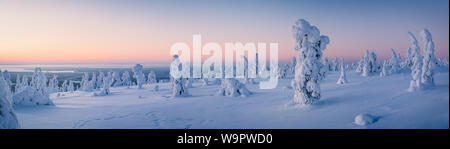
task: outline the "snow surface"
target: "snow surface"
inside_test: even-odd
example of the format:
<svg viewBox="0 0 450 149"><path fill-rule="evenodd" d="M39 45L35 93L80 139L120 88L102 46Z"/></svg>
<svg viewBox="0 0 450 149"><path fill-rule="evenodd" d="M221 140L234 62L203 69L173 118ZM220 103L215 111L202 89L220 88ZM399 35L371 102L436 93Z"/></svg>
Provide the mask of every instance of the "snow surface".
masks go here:
<svg viewBox="0 0 450 149"><path fill-rule="evenodd" d="M247 97L237 97L217 96L217 92L220 88L220 84L203 86L201 81L195 81L189 91L191 96L171 98L172 91L170 83L145 84L142 89L137 89L137 86L127 87L112 87L110 96L93 96L93 92L76 91L72 93L68 92L60 92L61 96L54 92L50 97L56 106L18 106L14 108L22 128L161 128L266 128L367 128L371 129L384 128L449 128L449 71L447 66L446 68L437 68L435 76L436 87L411 93L407 91L411 77L409 72L395 74L385 77L380 77L376 75L364 77L354 71L347 71L347 78L352 80L343 87L336 84L340 72L328 72L326 78L321 83L322 97L318 104L301 107L293 105L293 90L285 87L291 85L291 79L280 79L277 88L269 90L260 90L258 84L247 84L247 89L253 93ZM360 113L369 114L376 117L376 122L363 126L355 124L355 117ZM159 85L159 91L154 91L155 85Z"/></svg>

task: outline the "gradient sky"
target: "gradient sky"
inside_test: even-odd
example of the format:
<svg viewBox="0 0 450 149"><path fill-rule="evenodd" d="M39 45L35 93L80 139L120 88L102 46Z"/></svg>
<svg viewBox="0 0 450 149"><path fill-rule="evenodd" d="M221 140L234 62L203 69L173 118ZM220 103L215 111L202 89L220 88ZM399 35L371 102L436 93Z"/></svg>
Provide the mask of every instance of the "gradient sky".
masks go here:
<svg viewBox="0 0 450 149"><path fill-rule="evenodd" d="M211 42L216 42L224 46L224 42L279 42L279 60L290 60L295 53L293 49L294 41L291 31L291 27L297 18L307 19L311 24L318 27L323 35L329 35L331 43L324 52L329 59L336 57L343 57L348 61L357 61L363 54L366 49L373 49L380 59L385 59L391 56L389 49L393 48L404 56L410 43L407 32L412 31L419 40L418 35L423 28L429 29L432 34L435 45L435 55L440 58L449 58L449 0L372 0L368 1L354 0L328 0L276 1L272 0L212 1L203 0L195 1L168 0L146 1L122 0L44 0L34 1L0 0L0 63L77 63L108 62L167 62L171 60L169 53L170 46L176 42L187 42L192 48L192 34L202 34L202 43Z"/></svg>

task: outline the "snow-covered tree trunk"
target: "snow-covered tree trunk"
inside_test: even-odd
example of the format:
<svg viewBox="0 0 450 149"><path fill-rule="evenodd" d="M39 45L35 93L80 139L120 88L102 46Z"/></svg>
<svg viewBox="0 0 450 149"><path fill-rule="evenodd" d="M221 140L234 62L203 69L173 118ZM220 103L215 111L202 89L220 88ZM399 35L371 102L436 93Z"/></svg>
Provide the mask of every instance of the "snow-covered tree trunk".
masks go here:
<svg viewBox="0 0 450 149"><path fill-rule="evenodd" d="M99 89L102 88L104 83L103 84L103 79L105 76L103 72L99 72L99 74L97 80L96 86L98 86L95 88Z"/></svg>
<svg viewBox="0 0 450 149"><path fill-rule="evenodd" d="M422 67L421 82L425 88L426 87L434 86L434 69L435 65L434 46L434 42L432 41L432 37L430 32L426 29L425 29L421 32L421 36L424 44L423 49L423 62Z"/></svg>
<svg viewBox="0 0 450 149"><path fill-rule="evenodd" d="M120 77L120 72L116 71L114 71L112 75L112 86L117 87L122 85L121 76Z"/></svg>
<svg viewBox="0 0 450 149"><path fill-rule="evenodd" d="M380 73L380 77L384 77L389 75L389 71L387 70L389 69L388 66L389 68L388 63L387 61L384 61L382 67L382 69Z"/></svg>
<svg viewBox="0 0 450 149"><path fill-rule="evenodd" d="M340 76L337 82L337 84L345 84L347 83L346 72L345 68L344 67L344 58L341 58L341 61L340 68L341 66L340 71Z"/></svg>
<svg viewBox="0 0 450 149"><path fill-rule="evenodd" d="M182 78L179 78L175 79L174 77L172 84L172 97L178 97L187 96L189 95L188 91L188 87L186 85L186 79Z"/></svg>
<svg viewBox="0 0 450 149"><path fill-rule="evenodd" d="M69 84L67 88L67 91L72 93L73 92L75 91L75 87L73 81L69 80Z"/></svg>
<svg viewBox="0 0 450 149"><path fill-rule="evenodd" d="M324 50L329 42L329 38L326 36L321 36L318 28L309 24L306 20L300 19L295 22L295 23L292 29L296 41L296 45L295 50L299 51L298 52L297 57L297 62L295 72L295 81L294 102L301 104L313 104L318 102L321 96L319 83L320 79L320 70L322 66L320 60L322 56L322 50Z"/></svg>
<svg viewBox="0 0 450 149"><path fill-rule="evenodd" d="M10 88L4 78L2 74L0 74L0 129L15 129L20 128L20 126L12 106L12 96Z"/></svg>
<svg viewBox="0 0 450 149"><path fill-rule="evenodd" d="M137 86L138 84L138 89L142 89L142 86L145 81L145 77L143 73L143 66L140 64L136 64L132 69L133 73L134 73L133 77L136 78Z"/></svg>

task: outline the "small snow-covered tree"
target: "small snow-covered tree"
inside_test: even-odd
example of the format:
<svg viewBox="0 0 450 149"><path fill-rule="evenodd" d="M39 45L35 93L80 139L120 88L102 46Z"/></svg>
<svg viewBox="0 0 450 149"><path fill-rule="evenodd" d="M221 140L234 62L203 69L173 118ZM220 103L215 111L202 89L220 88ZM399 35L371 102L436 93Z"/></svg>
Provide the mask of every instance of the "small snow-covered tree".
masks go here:
<svg viewBox="0 0 450 149"><path fill-rule="evenodd" d="M233 78L224 78L226 79L222 79L221 89L219 90L218 95L223 96L230 96L234 97L241 96L248 96L251 94L247 89L244 84Z"/></svg>
<svg viewBox="0 0 450 149"><path fill-rule="evenodd" d="M80 83L80 90L84 91L88 91L89 89L89 76L87 72L84 72L82 78L81 82Z"/></svg>
<svg viewBox="0 0 450 149"><path fill-rule="evenodd" d="M110 87L111 87L113 82L112 73L108 73L107 76L106 75L103 79L103 85L99 94L96 95L103 96L108 95L112 92L110 92Z"/></svg>
<svg viewBox="0 0 450 149"><path fill-rule="evenodd" d="M52 101L49 97L49 91L46 84L47 84L47 79L43 72L41 68L37 67L34 73L31 81L30 86L26 86L21 89L13 95L13 103L16 105L54 105Z"/></svg>
<svg viewBox="0 0 450 149"><path fill-rule="evenodd" d="M68 81L66 80L64 80L61 86L60 91L63 92L67 92L68 90Z"/></svg>
<svg viewBox="0 0 450 149"><path fill-rule="evenodd" d="M0 74L0 129L15 129L20 128L20 126L12 106L12 96L11 91L9 87L2 74Z"/></svg>
<svg viewBox="0 0 450 149"><path fill-rule="evenodd" d="M122 78L122 85L125 86L131 86L131 80L130 75L128 71L125 71L122 75L121 80Z"/></svg>
<svg viewBox="0 0 450 149"><path fill-rule="evenodd" d="M117 87L122 85L121 76L120 77L120 72L116 71L115 70L112 74L112 86Z"/></svg>
<svg viewBox="0 0 450 149"><path fill-rule="evenodd" d="M149 73L147 79L148 77L147 82L149 84L157 83L156 75L155 71L151 70Z"/></svg>
<svg viewBox="0 0 450 149"><path fill-rule="evenodd" d="M337 84L345 84L347 83L346 72L345 68L344 67L344 58L341 58L341 61L340 68L341 66L340 71L340 76L337 82Z"/></svg>
<svg viewBox="0 0 450 149"><path fill-rule="evenodd" d="M362 68L362 76L369 76L370 74L378 71L377 64L376 59L377 61L377 57L376 54L372 51L373 52L369 52L369 50L366 50L365 54L362 58L360 62L360 64Z"/></svg>
<svg viewBox="0 0 450 149"><path fill-rule="evenodd" d="M4 70L3 72L3 76L9 88L11 88L12 84L10 72L9 74L8 70Z"/></svg>
<svg viewBox="0 0 450 149"><path fill-rule="evenodd" d="M399 72L400 68L400 62L398 56L394 50L394 49L391 48L392 57L391 58L389 62L390 62L390 74L393 74Z"/></svg>
<svg viewBox="0 0 450 149"><path fill-rule="evenodd" d="M96 85L97 87L95 88L99 89L103 87L103 78L105 77L104 73L100 71L98 77L97 76L97 81Z"/></svg>
<svg viewBox="0 0 450 149"><path fill-rule="evenodd" d="M332 71L331 65L327 57L325 57L323 61L323 64L327 71Z"/></svg>
<svg viewBox="0 0 450 149"><path fill-rule="evenodd" d="M423 60L422 67L421 82L423 85L421 86L427 87L434 86L434 69L436 61L435 59L434 52L434 43L432 39L431 33L426 29L424 29L421 33L422 40L424 45L423 48Z"/></svg>
<svg viewBox="0 0 450 149"><path fill-rule="evenodd" d="M58 83L57 76L55 73L52 78L49 80L48 87L49 92L52 93L58 92Z"/></svg>
<svg viewBox="0 0 450 149"><path fill-rule="evenodd" d="M334 60L332 63L332 71L338 71L339 69L339 64L338 59L336 56Z"/></svg>
<svg viewBox="0 0 450 149"><path fill-rule="evenodd" d="M411 51L410 55L411 61L411 73L412 79L410 82L410 86L408 89L409 92L413 92L417 90L420 90L421 86L421 80L420 82L421 77L422 67L422 57L420 54L420 49L418 45L418 43L414 35L410 32L409 31L409 35L411 40L411 44L412 44L410 47Z"/></svg>
<svg viewBox="0 0 450 149"><path fill-rule="evenodd" d="M19 90L21 82L21 78L19 74L17 74L16 77L15 87L14 91L17 92Z"/></svg>
<svg viewBox="0 0 450 149"><path fill-rule="evenodd" d="M93 91L91 90L97 89L97 76L95 72L92 73L92 78L89 82L89 91Z"/></svg>
<svg viewBox="0 0 450 149"><path fill-rule="evenodd" d="M320 70L323 66L320 60L322 56L322 51L326 49L326 45L329 44L329 38L326 36L320 35L320 32L318 28L309 24L306 20L300 19L295 22L292 28L293 33L296 43L295 50L298 52L297 57L297 62L295 70L295 75L294 102L301 104L310 104L317 103L321 96L319 83L320 79Z"/></svg>
<svg viewBox="0 0 450 149"><path fill-rule="evenodd" d="M387 70L389 69L388 66L389 68L388 63L387 61L384 61L382 67L382 69L380 73L380 77L384 77L389 75L389 71Z"/></svg>
<svg viewBox="0 0 450 149"><path fill-rule="evenodd" d="M136 64L132 69L132 70L134 74L133 76L136 80L138 87L138 89L142 89L142 86L145 81L145 77L143 73L143 66L140 64Z"/></svg>
<svg viewBox="0 0 450 149"><path fill-rule="evenodd" d="M67 91L72 93L73 92L75 91L75 87L73 81L69 80L69 84L67 88Z"/></svg>

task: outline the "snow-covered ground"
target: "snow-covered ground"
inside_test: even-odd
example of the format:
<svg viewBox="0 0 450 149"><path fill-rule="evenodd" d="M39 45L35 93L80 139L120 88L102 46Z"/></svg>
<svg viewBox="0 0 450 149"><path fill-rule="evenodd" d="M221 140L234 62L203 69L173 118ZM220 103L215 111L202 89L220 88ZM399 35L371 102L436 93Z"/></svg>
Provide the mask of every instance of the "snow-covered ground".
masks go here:
<svg viewBox="0 0 450 149"><path fill-rule="evenodd" d="M411 93L407 91L411 77L409 73L402 73L380 78L378 73L368 77L363 77L353 71L347 71L347 78L349 83L342 86L336 85L339 72L329 72L321 84L322 94L321 102L315 105L304 107L292 106L293 90L286 87L291 83L289 79L280 79L277 89L267 90L260 90L257 84L247 86L252 95L245 97L234 97L216 96L221 84L207 86L203 86L200 80L194 83L188 94L192 96L171 98L172 92L168 83L161 83L158 92L152 91L155 84L145 85L143 89L120 87L111 89L112 95L104 96L93 96L93 93L77 91L73 93L61 93L59 98L56 93L50 95L56 106L14 107L22 128L176 128L312 128L444 128L449 129L449 69L437 71L435 78L436 86L431 89ZM358 125L362 119L358 118L355 124L355 117L361 114L370 115L372 123L365 126Z"/></svg>

